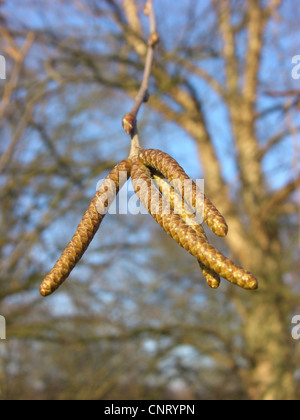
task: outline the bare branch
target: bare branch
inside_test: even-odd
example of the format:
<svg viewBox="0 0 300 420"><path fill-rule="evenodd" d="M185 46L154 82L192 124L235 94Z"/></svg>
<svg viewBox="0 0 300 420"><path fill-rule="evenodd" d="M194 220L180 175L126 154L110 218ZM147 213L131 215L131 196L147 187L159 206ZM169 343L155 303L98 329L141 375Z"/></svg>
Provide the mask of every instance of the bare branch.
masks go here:
<svg viewBox="0 0 300 420"><path fill-rule="evenodd" d="M270 17L281 5L283 1L281 0L269 0L269 4L268 4L266 9L267 15L267 17Z"/></svg>
<svg viewBox="0 0 300 420"><path fill-rule="evenodd" d="M269 212L274 212L276 208L280 206L285 200L287 200L290 195L300 187L300 173L299 173L296 178L288 183L281 189L275 192L275 193L271 198L266 204L263 209L261 213L261 218L264 220L267 216Z"/></svg>
<svg viewBox="0 0 300 420"><path fill-rule="evenodd" d="M149 15L149 20L150 32L148 42L148 47L143 78L139 91L132 108L130 112L124 116L122 121L123 127L127 134L132 136L132 149L130 155L132 156L137 148L139 148L139 142L136 124L137 120L137 116L142 105L149 100L149 82L151 75L152 68L154 56L154 50L159 41L159 36L156 29L156 20L153 2L153 0L148 0L145 6L144 10L145 14ZM129 6L130 1L126 1L127 7Z"/></svg>
<svg viewBox="0 0 300 420"><path fill-rule="evenodd" d="M14 40L10 35L5 29L0 27L0 34L7 40L8 44L6 48L7 53L14 59L15 63L12 73L11 77L7 84L5 85L4 92L0 106L0 123L10 102L13 92L17 85L19 78L23 62L34 41L35 35L31 32L28 33L24 43L20 49L17 46Z"/></svg>
<svg viewBox="0 0 300 420"><path fill-rule="evenodd" d="M13 135L7 148L0 158L0 175L3 171L12 158L16 147L31 118L34 106L44 97L46 93L43 88L42 90L38 92L31 98L26 106L24 113Z"/></svg>
<svg viewBox="0 0 300 420"><path fill-rule="evenodd" d="M145 44L143 40L144 36L138 13L136 2L132 0L123 0L123 9L124 9L128 25L130 29L130 33L127 33L127 39L129 45L134 45L135 50L139 56L144 56L146 52L146 48ZM126 31L123 32L126 33Z"/></svg>
<svg viewBox="0 0 300 420"><path fill-rule="evenodd" d="M248 12L249 19L248 28L248 45L245 54L245 72L243 94L244 98L250 106L254 106L256 99L258 80L258 76L260 69L260 61L263 44L263 36L265 28L264 12L259 0L250 0Z"/></svg>
<svg viewBox="0 0 300 420"><path fill-rule="evenodd" d="M153 61L154 55L154 51L155 47L159 41L159 37L156 31L156 21L153 3L153 0L148 0L147 5L147 13L149 14L150 30L150 34L148 42L148 47L143 78L140 89L136 98L133 106L129 114L133 117L127 127L126 123L127 117L123 123L124 127L127 134L131 134L132 129L131 125L136 123L137 116L140 109L143 103L149 101L149 80L150 80Z"/></svg>
<svg viewBox="0 0 300 420"><path fill-rule="evenodd" d="M202 79L206 81L211 88L221 97L225 96L224 88L222 86L218 81L218 80L211 76L210 74L200 67L199 67L194 64L190 60L176 57L176 60L179 64L189 72L192 73Z"/></svg>
<svg viewBox="0 0 300 420"><path fill-rule="evenodd" d="M217 15L218 19L219 30L222 36L224 46L223 50L223 54L225 62L226 71L227 77L227 83L230 94L237 93L238 89L238 64L236 55L235 51L235 41L234 32L231 23L231 17L230 2L229 0L225 0L221 2L214 0L212 0L213 5Z"/></svg>

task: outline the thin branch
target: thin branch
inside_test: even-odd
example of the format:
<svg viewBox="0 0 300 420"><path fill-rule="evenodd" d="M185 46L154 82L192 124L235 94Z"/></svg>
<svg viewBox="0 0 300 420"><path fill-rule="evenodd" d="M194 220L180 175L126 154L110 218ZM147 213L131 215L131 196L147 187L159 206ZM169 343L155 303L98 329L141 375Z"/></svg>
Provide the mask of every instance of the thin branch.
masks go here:
<svg viewBox="0 0 300 420"><path fill-rule="evenodd" d="M298 110L300 103L300 97L298 92L298 96L296 98L289 102L284 104L276 104L259 112L256 113L256 117L257 119L261 119L266 117L273 113L280 112L285 114L290 111L297 107Z"/></svg>
<svg viewBox="0 0 300 420"><path fill-rule="evenodd" d="M259 1L257 0L250 0L248 12L248 43L245 53L245 66L244 77L243 96L253 111L257 96L258 78L260 69L261 57L264 44L263 39L265 29L266 21L264 18L264 11Z"/></svg>
<svg viewBox="0 0 300 420"><path fill-rule="evenodd" d="M289 90L279 91L269 91L269 90L264 92L265 94L265 95L277 98L281 98L289 96L296 96L299 98L300 93L300 89L287 89Z"/></svg>
<svg viewBox="0 0 300 420"><path fill-rule="evenodd" d="M17 86L19 80L22 67L24 61L29 51L33 44L35 37L34 32L29 32L25 39L24 43L20 49L17 48L15 41L10 35L4 28L0 28L0 34L8 40L9 44L6 48L7 53L14 59L15 63L12 72L11 78L5 86L3 95L2 99L0 103L0 124L2 125L5 116L5 112L8 106L11 102L11 98L13 93Z"/></svg>
<svg viewBox="0 0 300 420"><path fill-rule="evenodd" d="M144 41L144 36L139 16L137 4L136 0L123 0L123 8L127 19L123 21L119 19L118 22L121 27L123 32L125 35L128 45L133 45L135 51L139 56L144 57L146 54L146 50L147 48ZM147 6L144 7L147 8Z"/></svg>
<svg viewBox="0 0 300 420"><path fill-rule="evenodd" d="M272 212L285 201L287 200L290 195L300 187L300 173L299 173L296 178L288 183L281 189L275 192L275 193L271 198L266 204L262 210L261 215L263 221L268 214L268 213Z"/></svg>
<svg viewBox="0 0 300 420"><path fill-rule="evenodd" d="M123 0L123 6L126 13L127 20L130 26L136 34L138 34L141 38L143 33L143 32L140 20L138 14L136 3L131 0Z"/></svg>
<svg viewBox="0 0 300 420"><path fill-rule="evenodd" d="M223 41L223 56L225 61L226 75L228 88L230 95L237 94L238 90L238 78L239 74L238 69L238 62L236 54L235 43L235 35L231 23L232 19L231 12L230 1L226 0L219 2L215 0L212 0L212 4L215 10L217 16L218 22L218 27L222 37Z"/></svg>
<svg viewBox="0 0 300 420"><path fill-rule="evenodd" d="M272 16L277 9L279 9L282 4L283 1L281 0L270 0L269 3L266 8L266 17L268 18Z"/></svg>
<svg viewBox="0 0 300 420"><path fill-rule="evenodd" d="M149 82L151 75L152 68L154 56L154 50L159 41L159 37L156 30L156 21L154 8L153 4L153 0L148 0L144 8L144 13L149 16L150 33L148 43L148 47L143 78L140 89L133 105L131 111L124 116L122 121L123 127L127 134L132 136L132 149L130 154L132 155L139 146L139 142L137 130L136 125L138 113L143 103L147 102L149 99Z"/></svg>
<svg viewBox="0 0 300 420"><path fill-rule="evenodd" d="M212 76L206 71L202 68L197 66L191 61L187 59L179 58L177 56L176 60L178 64L179 64L189 72L202 79L206 81L211 88L222 98L224 98L225 94L224 89L217 79L216 79Z"/></svg>
<svg viewBox="0 0 300 420"><path fill-rule="evenodd" d="M260 149L257 157L260 162L265 156L273 147L277 145L282 141L289 136L290 136L290 131L289 129L285 129L285 130L278 133L268 139L264 145L262 145ZM300 131L300 127L295 128L298 134Z"/></svg>
<svg viewBox="0 0 300 420"><path fill-rule="evenodd" d="M35 106L45 95L45 91L42 89L38 92L28 102L24 111L24 113L18 125L17 126L15 131L5 152L1 155L0 162L0 175L4 171L7 165L12 159L17 145L31 118L33 110Z"/></svg>

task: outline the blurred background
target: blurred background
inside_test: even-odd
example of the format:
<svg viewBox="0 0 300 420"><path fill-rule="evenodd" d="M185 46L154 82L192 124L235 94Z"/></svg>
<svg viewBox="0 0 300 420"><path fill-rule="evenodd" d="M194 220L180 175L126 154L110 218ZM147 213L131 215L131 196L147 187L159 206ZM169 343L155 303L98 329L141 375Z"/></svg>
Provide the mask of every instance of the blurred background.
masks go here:
<svg viewBox="0 0 300 420"><path fill-rule="evenodd" d="M226 240L208 236L215 246L258 277L259 291L245 291L223 281L219 290L209 290L196 261L168 237L148 215L108 215L87 253L64 286L53 296L45 300L39 296L39 285L71 238L96 189L97 183L118 161L128 156L129 140L121 126L122 117L130 109L142 78L148 33L148 18L142 14L144 0L0 0L0 53L6 60L6 80L0 80L0 314L5 317L7 341L0 341L0 399L77 399L298 399L300 395L300 342L292 338L292 317L300 313L300 281L299 277L300 153L299 133L300 73L295 56L300 54L299 10L293 0L188 0L184 1L154 0L161 43L157 49L151 84L151 98L139 116L139 129L143 146L160 149L172 155L192 178L204 178L206 193L227 219L230 231Z"/></svg>

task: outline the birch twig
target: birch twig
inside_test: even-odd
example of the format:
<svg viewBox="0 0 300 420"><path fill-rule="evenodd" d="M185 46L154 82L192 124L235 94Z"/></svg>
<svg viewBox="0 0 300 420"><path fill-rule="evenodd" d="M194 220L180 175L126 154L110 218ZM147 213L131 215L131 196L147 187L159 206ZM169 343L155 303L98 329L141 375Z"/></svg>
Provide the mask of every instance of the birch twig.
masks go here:
<svg viewBox="0 0 300 420"><path fill-rule="evenodd" d="M136 125L137 121L137 117L142 104L148 102L150 96L149 91L149 84L154 57L154 53L155 47L159 41L159 36L157 32L156 25L156 20L154 7L153 0L148 0L144 8L144 13L149 16L149 24L150 32L148 42L148 46L143 77L142 82L134 103L130 112L125 115L122 120L122 124L125 131L128 135L131 135L132 141L131 156L135 154L136 150L140 147L139 142L138 134Z"/></svg>

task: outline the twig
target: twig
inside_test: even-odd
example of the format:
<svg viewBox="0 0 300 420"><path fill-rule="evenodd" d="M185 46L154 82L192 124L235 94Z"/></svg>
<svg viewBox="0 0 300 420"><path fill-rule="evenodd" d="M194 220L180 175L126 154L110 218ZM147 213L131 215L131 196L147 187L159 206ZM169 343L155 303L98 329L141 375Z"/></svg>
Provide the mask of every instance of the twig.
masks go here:
<svg viewBox="0 0 300 420"><path fill-rule="evenodd" d="M129 157L131 159L138 155L138 154L141 150L140 142L137 127L137 125L135 124L132 130L131 135L131 147Z"/></svg>
<svg viewBox="0 0 300 420"><path fill-rule="evenodd" d="M150 35L149 35L147 55L146 56L144 73L143 78L140 89L137 95L131 111L124 116L122 122L123 127L127 134L131 136L132 142L132 146L130 156L136 154L136 150L140 147L139 142L138 134L136 124L137 120L137 116L142 104L148 102L149 98L149 82L153 63L154 55L154 50L159 41L159 36L156 29L156 21L153 0L148 0L144 8L144 13L149 16Z"/></svg>
<svg viewBox="0 0 300 420"><path fill-rule="evenodd" d="M266 203L264 207L261 211L261 220L265 220L268 215L268 213L273 212L275 211L276 207L277 207L281 204L295 191L299 189L300 185L300 174L299 172L295 179L289 182L281 189L275 192L271 198Z"/></svg>
<svg viewBox="0 0 300 420"><path fill-rule="evenodd" d="M10 35L4 28L0 28L0 34L7 40L9 44L6 48L7 53L14 59L15 63L12 72L11 78L5 86L3 96L0 103L0 123L2 124L5 116L5 112L8 106L11 102L12 95L17 86L19 79L23 63L28 53L34 42L35 36L32 32L29 32L22 47L19 50L17 46L14 39Z"/></svg>

